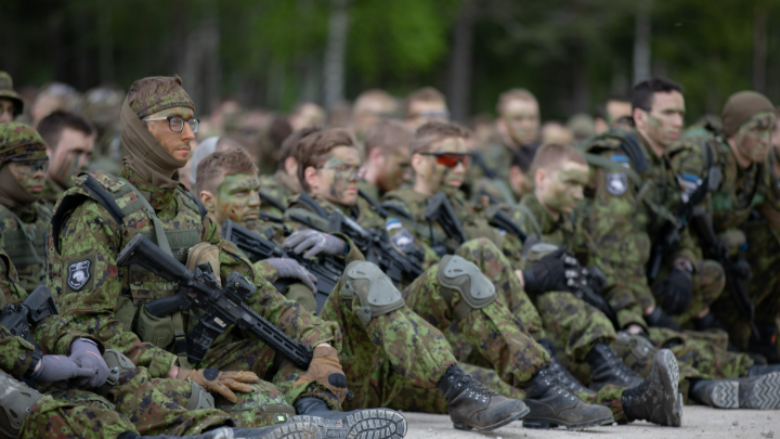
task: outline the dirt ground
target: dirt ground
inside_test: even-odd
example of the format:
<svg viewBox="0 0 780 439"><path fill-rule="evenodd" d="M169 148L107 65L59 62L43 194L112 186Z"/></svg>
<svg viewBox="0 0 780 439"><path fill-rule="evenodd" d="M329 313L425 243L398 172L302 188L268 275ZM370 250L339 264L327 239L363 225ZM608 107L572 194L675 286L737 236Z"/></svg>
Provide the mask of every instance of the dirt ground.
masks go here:
<svg viewBox="0 0 780 439"><path fill-rule="evenodd" d="M404 412L409 424L407 439L481 439L485 438L500 439L517 439L536 438L547 439L570 438L629 439L679 439L684 438L707 439L733 438L744 439L763 439L769 437L780 439L780 410L770 411L735 410L718 410L697 406L685 406L682 428L669 428L656 426L645 422L637 422L623 426L611 426L594 428L581 431L571 431L563 429L551 430L542 430L524 429L521 423L517 422L488 433L479 433L454 430L448 416ZM766 432L771 429L772 433Z"/></svg>

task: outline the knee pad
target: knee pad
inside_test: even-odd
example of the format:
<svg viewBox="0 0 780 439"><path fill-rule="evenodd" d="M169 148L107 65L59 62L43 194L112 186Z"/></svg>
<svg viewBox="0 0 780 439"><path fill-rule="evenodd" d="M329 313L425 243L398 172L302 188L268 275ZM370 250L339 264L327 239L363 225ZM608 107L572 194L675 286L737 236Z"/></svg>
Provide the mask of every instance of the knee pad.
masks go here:
<svg viewBox="0 0 780 439"><path fill-rule="evenodd" d="M29 414L29 410L33 406L42 398L42 394L20 382L4 372L0 371L0 408L0 438L5 439L15 439L23 426L25 419Z"/></svg>
<svg viewBox="0 0 780 439"><path fill-rule="evenodd" d="M354 261L347 266L345 274L346 278L342 285L340 293L345 299L352 299L356 294L360 301L361 306L357 313L358 318L365 327L373 317L387 314L404 306L405 302L401 294L386 274L381 271L375 264L364 261Z"/></svg>
<svg viewBox="0 0 780 439"><path fill-rule="evenodd" d="M192 387L192 395L190 400L186 407L187 410L196 410L211 409L215 408L215 402L214 397L199 385L193 381L190 380Z"/></svg>
<svg viewBox="0 0 780 439"><path fill-rule="evenodd" d="M453 311L457 319L461 319L473 309L481 309L495 301L497 296L495 287L489 279L482 273L477 265L459 256L446 255L440 261L437 279L442 289L441 293L445 298L449 297L450 305L453 291L459 292L464 301Z"/></svg>

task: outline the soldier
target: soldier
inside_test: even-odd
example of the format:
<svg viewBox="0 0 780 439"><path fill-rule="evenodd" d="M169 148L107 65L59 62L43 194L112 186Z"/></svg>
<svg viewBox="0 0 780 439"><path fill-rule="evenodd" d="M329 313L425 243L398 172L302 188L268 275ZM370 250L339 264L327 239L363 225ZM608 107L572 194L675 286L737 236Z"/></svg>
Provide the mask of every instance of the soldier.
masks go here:
<svg viewBox="0 0 780 439"><path fill-rule="evenodd" d="M277 165L277 171L272 175L260 175L260 182L261 212L281 218L288 204L288 200L302 191L297 176L297 161L295 157L295 150L301 139L312 133L320 130L316 128L306 128L294 132L283 142Z"/></svg>
<svg viewBox="0 0 780 439"><path fill-rule="evenodd" d="M437 388L449 402L449 414L456 428L486 431L500 427L525 415L529 411L521 401L509 400L493 393L473 380L458 367L447 342L440 332L405 307L400 294L375 265L365 262L361 252L351 243L346 243L334 237L344 235L328 235L331 242L325 243L326 247L341 247L341 252L326 248L325 252L352 260L334 292L330 294L321 312L322 318L339 322L345 336L342 353L350 388L357 396L346 405L354 409L386 406L404 386L420 386L432 392ZM229 219L251 227L245 222L254 220L257 213L257 204L250 192L242 189L251 187L256 179L256 170L242 166L241 154L233 153L211 155L200 167L198 187L208 189L200 192L201 199L215 217L222 221ZM342 142L352 138L343 130L329 130L313 134L303 140L304 145L321 134L326 139L336 133ZM361 288L350 301L348 296L353 284ZM287 223L292 229L301 229L301 223ZM291 270L304 270L296 264L283 268ZM311 298L314 287L310 280L308 293ZM370 276L363 281L354 276ZM277 267L279 261L266 261ZM304 243L298 250L309 248ZM309 230L317 234L314 238L325 235ZM296 298L306 304L304 297ZM296 234L288 238L294 242ZM277 239L283 241L281 234Z"/></svg>
<svg viewBox="0 0 780 439"><path fill-rule="evenodd" d="M681 134L685 109L682 86L661 78L641 82L634 87L632 102L636 130L626 131L615 129L590 140L583 148L593 171L587 205L583 212L590 244L599 251L589 253L592 264L598 267L608 279L604 294L617 315L619 328L634 333L644 331L647 325L654 327L666 327L679 330L679 325L692 326L701 330L712 327L709 305L722 293L725 282L723 268L715 261L703 259L700 250L678 217L680 203L669 162L669 147ZM648 286L648 276L653 284Z"/></svg>
<svg viewBox="0 0 780 439"><path fill-rule="evenodd" d="M352 119L350 124L350 128L359 143L363 143L367 132L376 122L383 118L389 118L397 115L399 110L397 101L385 91L378 89L371 89L363 92L356 98L352 111Z"/></svg>
<svg viewBox="0 0 780 439"><path fill-rule="evenodd" d="M632 117L631 101L619 95L609 96L603 104L598 106L595 121L595 128L596 134L600 134L606 131L615 124L621 121Z"/></svg>
<svg viewBox="0 0 780 439"><path fill-rule="evenodd" d="M549 387L537 387L539 378L545 376L552 380L546 384L558 389L561 370L555 362L547 366L548 352L530 339L529 334L538 340L544 339L541 321L522 291L517 277L497 247L484 238L465 243L455 256L445 256L442 260L426 258L423 267L428 269L403 290L403 296L407 307L450 336L450 328L456 324L460 335L494 367L504 382L522 391L531 410L524 420L524 425L542 428L559 424L572 428L588 419L597 422L602 413L594 406L584 404L566 390L560 390L572 398L566 403L552 398L542 405L538 401L550 398ZM377 211L358 201L355 189L356 177L339 171L359 167L360 161L349 137L335 130L306 138L299 147L299 176L305 189L314 199L315 207L300 197L292 202L286 213L286 218L305 218L289 225L296 230L303 225L327 231L326 221L315 211L322 209L329 213L339 211L368 228L376 222ZM660 382L651 391L647 385L628 390L605 384L639 384L642 380L621 375L630 372L608 360L605 353L601 369L606 372L598 378L599 394L578 394L613 408L616 416L623 415L623 406L635 403L638 408L651 399L654 392L659 399L655 404L664 413L647 419L666 425L679 425L680 404L676 403L676 380L665 385ZM472 292L453 288L446 278L448 273L467 273L471 276L470 285L499 285L489 303L470 300ZM554 283L555 276L555 262L547 259L542 267L534 267L540 288ZM387 225L399 247L414 237L397 219L388 217ZM296 247L295 251L326 238L309 230L308 244ZM659 363L659 370L676 369L676 362L668 359ZM434 142L429 131L421 127L417 135ZM295 245L299 233L290 236L285 245ZM440 122L431 122L424 126L453 126ZM574 383L570 381L559 385L567 389L574 388ZM553 414L547 411L553 407L568 407ZM333 171L320 171L329 165L341 166ZM445 138L445 142L463 139ZM633 401L631 395L643 395Z"/></svg>
<svg viewBox="0 0 780 439"><path fill-rule="evenodd" d="M30 110L31 122L31 126L36 127L41 120L50 114L58 110L68 112L77 111L81 100L81 96L74 88L67 84L54 82L48 84L41 88L33 101Z"/></svg>
<svg viewBox="0 0 780 439"><path fill-rule="evenodd" d="M409 145L412 133L403 123L393 120L380 120L370 128L365 136L364 148L366 153L360 173L361 180L358 188L375 200L379 200L386 193L400 188L402 184L410 179L411 174L409 158Z"/></svg>
<svg viewBox="0 0 780 439"><path fill-rule="evenodd" d="M86 169L90 163L96 136L96 132L93 126L85 119L77 114L60 111L56 111L43 119L39 124L37 130L46 144L46 152L50 162L42 195L42 199L53 206L62 194L66 190L74 185L71 177Z"/></svg>
<svg viewBox="0 0 780 439"><path fill-rule="evenodd" d="M43 280L46 268L45 238L52 216L51 207L40 199L49 162L44 141L32 127L16 122L0 123L0 245L7 251L18 270L22 287L30 293Z"/></svg>
<svg viewBox="0 0 780 439"><path fill-rule="evenodd" d="M0 71L0 123L12 121L23 112L24 103L18 94L14 91L12 78L9 74L3 71Z"/></svg>
<svg viewBox="0 0 780 439"><path fill-rule="evenodd" d="M433 87L426 87L410 93L406 99L404 106L404 111L407 125L413 130L431 120L447 121L450 117L445 96Z"/></svg>
<svg viewBox="0 0 780 439"><path fill-rule="evenodd" d="M363 431L381 438L403 436L407 425L401 416L391 411L378 410L344 413L337 411L346 395L345 382L335 354L340 347L340 334L336 325L319 320L281 297L231 243L222 241L215 224L211 222L190 194L182 190L175 179L178 169L185 165L198 124L191 101L177 77L148 77L133 83L121 111L122 140L129 153L120 178L97 172L81 174L76 187L68 190L58 203L50 231L49 250L51 269L48 283L59 303L60 309L70 331L82 328L127 357L135 367L125 372L111 392L116 400L117 410L135 411L146 407L131 404L137 387L159 378L154 389L165 392L165 383L187 383L184 378L217 395L216 404L242 426L254 427L284 422L297 413L341 438ZM160 320L145 311L144 303L174 294L174 285L156 274L136 267L118 267L115 258L131 237L144 232L167 253L194 266L206 261L223 280L232 272L245 273L258 288L246 305L276 324L295 339L314 347L314 359L307 372L286 363L273 378L278 387L258 379L272 365L275 353L259 341L233 331L215 343L200 363L189 365L186 350L177 348L193 323L179 312ZM164 430L165 425L146 425L143 429ZM368 422L358 424L348 421L362 418Z"/></svg>
<svg viewBox="0 0 780 439"><path fill-rule="evenodd" d="M470 167L468 177L471 203L484 206L494 202L512 202L506 183L509 176L510 165L513 161L514 151L519 151L523 158L521 162L526 167L521 167L522 175L527 179L527 172L536 149L539 147L540 125L539 105L533 94L523 89L513 89L501 94L496 108L498 116L497 128L502 140L492 145L475 157L475 166ZM530 190L530 182L521 185Z"/></svg>
<svg viewBox="0 0 780 439"><path fill-rule="evenodd" d="M728 327L730 339L739 349L755 351L775 363L779 358L777 341L778 300L776 294L769 294L776 269L771 264L771 250L774 243L773 232L760 223L747 220L755 208L769 224L774 224L778 209L778 189L775 165L776 153L769 154L772 134L777 122L774 108L766 97L756 92L744 91L732 95L724 106L722 132L711 126L689 132L674 146L672 166L680 183L682 196L686 196L700 186L709 189L705 204L717 242L705 244L710 247L723 247L730 256L726 259L731 267L729 280L733 287L749 278L740 268L747 265L741 258L741 247L748 243L749 268L753 270L753 280L749 281L746 298L731 290L713 305L713 314ZM704 246L707 225L698 222L690 226ZM760 333L754 334L751 328L751 317L742 305L745 301L755 307L755 327ZM748 232L749 242L741 229Z"/></svg>
<svg viewBox="0 0 780 439"><path fill-rule="evenodd" d="M306 128L323 128L325 123L326 114L324 109L315 103L311 102L306 102L296 105L295 107L288 117L289 124L292 128L292 131L297 131Z"/></svg>

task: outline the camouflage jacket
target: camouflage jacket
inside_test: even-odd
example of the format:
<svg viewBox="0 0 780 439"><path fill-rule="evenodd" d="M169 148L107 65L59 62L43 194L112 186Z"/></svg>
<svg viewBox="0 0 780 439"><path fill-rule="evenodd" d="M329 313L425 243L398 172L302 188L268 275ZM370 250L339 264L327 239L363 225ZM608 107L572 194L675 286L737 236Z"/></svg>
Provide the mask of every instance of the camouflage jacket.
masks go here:
<svg viewBox="0 0 780 439"><path fill-rule="evenodd" d="M472 164L469 168L467 176L468 186L468 191L470 195L469 201L478 206L484 206L488 204L496 204L500 203L515 204L517 201L515 196L507 184L512 163L514 159L515 148L502 143L493 143L483 150L476 152ZM526 151L529 156L533 155L540 145L539 141L519 147Z"/></svg>
<svg viewBox="0 0 780 439"><path fill-rule="evenodd" d="M45 239L52 216L51 207L43 201L38 201L25 208L8 208L0 205L0 245L6 251L19 274L20 282L25 291L32 292L44 278L43 274L46 269L46 246Z"/></svg>
<svg viewBox="0 0 780 439"><path fill-rule="evenodd" d="M148 368L152 377L165 376L178 357L167 350L172 347L171 340L154 340L159 346L148 340L142 340L133 323L144 302L176 294L176 285L140 267L118 267L116 261L117 255L131 238L139 233L156 242L154 227L140 196L145 197L161 223L175 259L185 262L190 247L200 242L208 242L218 247L221 279L225 279L233 270L245 275L258 286L257 293L246 302L248 306L282 329L293 338L311 346L330 341L340 349L340 334L336 324L322 321L287 301L253 269L252 265L233 244L221 239L217 226L202 213L190 194L179 187L173 190L163 190L140 179L126 166L122 172L123 181L99 172L81 174L77 180L77 186L67 191L56 207L48 244L51 266L48 284L59 305L62 316L74 330L82 330L96 336L108 347L121 351L138 366ZM215 341L215 346L244 337L237 331L229 331ZM112 197L115 205L110 211L98 200L96 188L102 188L102 195ZM187 333L194 328L196 321L184 321Z"/></svg>
<svg viewBox="0 0 780 439"><path fill-rule="evenodd" d="M593 139L582 147L591 166L591 184L586 190L586 201L577 210L583 225L582 233L589 247L597 251L591 253L587 265L596 265L608 278L607 286L604 290L610 304L617 312L621 326L631 323L643 324L642 310L656 304L644 273L651 255L652 239L661 239L666 221L673 222L675 218L670 214L680 206L679 195L668 156L657 157L637 132L614 129ZM680 244L673 254L665 255L665 262L670 263L680 256L696 264L701 258L701 253L685 228L680 234ZM633 137L633 142L624 141Z"/></svg>
<svg viewBox="0 0 780 439"><path fill-rule="evenodd" d="M262 175L259 177L261 198L261 204L260 211L266 214L282 218L284 212L262 197L265 195L279 202L283 206L288 206L289 199L300 192L300 185L296 179L290 176L284 170L279 170L272 175Z"/></svg>
<svg viewBox="0 0 780 439"><path fill-rule="evenodd" d="M42 193L41 198L50 205L53 206L56 204L59 198L66 190L56 182L49 178L48 177L45 181Z"/></svg>

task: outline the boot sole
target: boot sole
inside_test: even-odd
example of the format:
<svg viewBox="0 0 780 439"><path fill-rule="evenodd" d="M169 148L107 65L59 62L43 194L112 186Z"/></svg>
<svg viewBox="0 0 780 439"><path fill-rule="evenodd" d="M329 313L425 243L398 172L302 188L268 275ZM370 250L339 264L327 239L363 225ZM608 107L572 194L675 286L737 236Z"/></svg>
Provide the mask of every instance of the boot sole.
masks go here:
<svg viewBox="0 0 780 439"><path fill-rule="evenodd" d="M322 428L322 439L402 439L407 431L407 424L405 418L397 412L383 409L366 409L356 411L345 418L338 420L333 420L317 416L300 415L293 417L291 421L309 423Z"/></svg>
<svg viewBox="0 0 780 439"><path fill-rule="evenodd" d="M561 423L560 420L552 420L543 418L528 420L530 419L523 419L523 427L531 429L547 429L556 428L562 426L568 429L582 429L613 423L615 419L610 415L609 417L587 422L576 424L569 424Z"/></svg>
<svg viewBox="0 0 780 439"><path fill-rule="evenodd" d="M530 412L530 408L526 407L525 409L500 422L493 425L484 427L480 427L472 426L464 424L453 424L454 428L458 430L469 431L475 431L480 432L491 431L509 424L522 418L526 416Z"/></svg>
<svg viewBox="0 0 780 439"><path fill-rule="evenodd" d="M667 401L668 403L663 405L663 419L652 419L651 422L667 426L679 427L682 422L683 407L682 406L682 396L678 393L679 383L679 368L674 354L669 349L663 349L656 352L654 359L654 367L662 368L662 372L661 376L664 388L669 389L674 401Z"/></svg>
<svg viewBox="0 0 780 439"><path fill-rule="evenodd" d="M744 409L771 410L780 408L780 371L765 375L761 375L742 381L724 381L711 386L707 392L707 396L714 407L726 409Z"/></svg>
<svg viewBox="0 0 780 439"><path fill-rule="evenodd" d="M310 422L296 421L291 421L280 425L272 431L265 434L263 439L325 439L322 428ZM240 439L242 438L237 436L236 439Z"/></svg>

